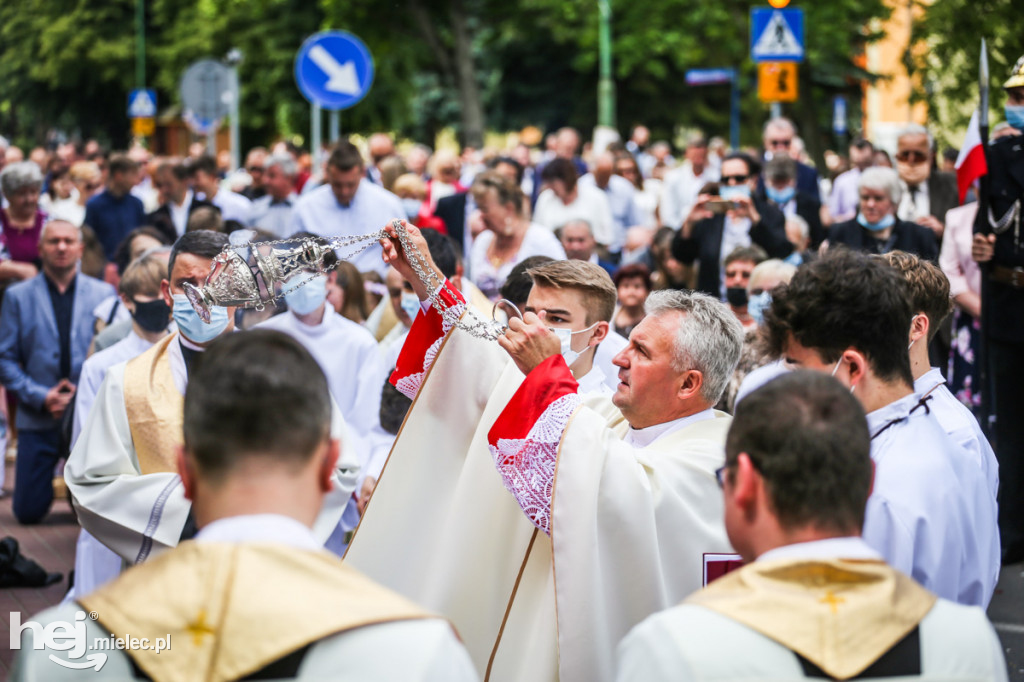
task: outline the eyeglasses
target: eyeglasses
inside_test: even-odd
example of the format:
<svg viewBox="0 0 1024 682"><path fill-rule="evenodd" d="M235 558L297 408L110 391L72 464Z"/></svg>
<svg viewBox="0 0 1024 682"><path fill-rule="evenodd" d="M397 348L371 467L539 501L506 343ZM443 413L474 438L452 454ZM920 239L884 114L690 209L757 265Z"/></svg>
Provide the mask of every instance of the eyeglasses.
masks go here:
<svg viewBox="0 0 1024 682"><path fill-rule="evenodd" d="M725 479L726 472L730 465L724 465L715 470L715 477L717 481L720 488L724 489Z"/></svg>
<svg viewBox="0 0 1024 682"><path fill-rule="evenodd" d="M256 166L252 166L254 167L250 167L246 170L251 174L252 173L263 173L265 169L263 168L265 167Z"/></svg>
<svg viewBox="0 0 1024 682"><path fill-rule="evenodd" d="M726 278L730 278L740 277L744 279L749 279L751 275L751 271L741 270L726 270L725 274Z"/></svg>
<svg viewBox="0 0 1024 682"><path fill-rule="evenodd" d="M916 164L922 163L928 160L928 155L920 151L914 150L904 150L896 153L896 160L903 162L910 162Z"/></svg>
<svg viewBox="0 0 1024 682"><path fill-rule="evenodd" d="M745 182L749 179L749 175L729 175L725 176L722 176L721 179L725 184L739 184Z"/></svg>
<svg viewBox="0 0 1024 682"><path fill-rule="evenodd" d="M789 148L792 143L792 138L788 139L783 139L767 140L766 143L769 147L774 148Z"/></svg>

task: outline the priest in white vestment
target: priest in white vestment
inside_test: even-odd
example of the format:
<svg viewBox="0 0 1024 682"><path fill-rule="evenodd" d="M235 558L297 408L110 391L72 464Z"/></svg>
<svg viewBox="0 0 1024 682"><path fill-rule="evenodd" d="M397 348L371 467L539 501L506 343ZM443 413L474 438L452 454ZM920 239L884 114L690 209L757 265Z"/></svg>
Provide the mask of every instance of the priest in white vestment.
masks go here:
<svg viewBox="0 0 1024 682"><path fill-rule="evenodd" d="M719 475L725 498L725 522L732 544L750 564L719 579L678 606L650 617L631 631L618 647L616 679L620 682L716 681L878 678L1006 681L1007 669L999 640L983 609L942 600L884 562L880 554L859 536L872 483L871 444L863 409L840 383L819 373L798 370L776 379L751 394L738 407L728 438L726 462Z"/></svg>
<svg viewBox="0 0 1024 682"><path fill-rule="evenodd" d="M997 583L1001 560L996 508L983 468L941 428L931 407L932 395L915 395L907 345L914 316L908 284L891 266L865 255L841 250L802 267L788 285L773 290L773 302L764 316L772 353L783 357L788 365L831 373L853 393L865 408L872 439L872 456L876 469L872 495L868 502L862 538L891 565L940 597L963 604L987 606Z"/></svg>
<svg viewBox="0 0 1024 682"><path fill-rule="evenodd" d="M550 329L553 306L532 306L548 320L528 311L529 326L513 319L517 339L529 329L524 348L544 347L543 363L524 377L525 362L480 361L495 354L495 344L453 326L433 308L417 318L393 378L396 387L416 397L346 558L374 579L454 621L481 675L493 680L611 679L613 646L631 626L654 611L674 603L703 584L705 554L731 553L721 521L721 498L713 473L721 464L728 417L711 409L727 382L740 352L743 330L723 305L704 296L664 291L665 309L658 307L616 361L623 381L614 399L622 414L601 395L582 395L572 369L594 342L593 329L563 340ZM386 256L395 267L409 267L395 239L385 245ZM460 316L460 301L444 287L438 294ZM556 456L561 439L557 492L554 483ZM686 346L677 346L676 333L683 333ZM517 452L511 438L527 445Z"/></svg>
<svg viewBox="0 0 1024 682"><path fill-rule="evenodd" d="M469 682L479 678L450 624L362 576L323 549L312 529L332 484L342 442L331 436L332 404L327 383L316 361L298 342L277 331L259 330L216 339L188 387L184 405L184 443L175 460L201 530L195 539L130 570L97 592L36 616L31 623L17 624L21 647L11 680L131 679L176 680L294 679L403 680L430 682ZM117 638L132 645L108 647ZM59 633L49 641L42 628Z"/></svg>
<svg viewBox="0 0 1024 682"><path fill-rule="evenodd" d="M211 324L203 323L183 293L185 281L201 287L209 274L211 262L227 242L225 235L198 230L179 238L172 249L168 279L162 282L162 295L179 330L137 357L109 369L86 423L65 467L65 475L82 527L130 564L140 563L194 533L188 504L174 462L175 447L181 442L182 404L190 365L216 337L233 332L233 308L211 307ZM338 525L354 490L358 464L351 458L339 464L334 486L313 529L319 539L340 551L345 531ZM347 430L339 413L335 416L338 436Z"/></svg>
<svg viewBox="0 0 1024 682"><path fill-rule="evenodd" d="M107 371L113 366L127 361L141 354L168 335L171 313L170 309L160 294L160 284L167 272L168 252L158 252L145 255L130 263L123 273L119 285L119 292L124 306L131 314L132 326L128 336L112 346L94 354L84 362L76 391L71 446L77 441ZM64 600L74 599L76 595L83 595L114 578L121 572L122 559L82 528L76 543L74 583Z"/></svg>

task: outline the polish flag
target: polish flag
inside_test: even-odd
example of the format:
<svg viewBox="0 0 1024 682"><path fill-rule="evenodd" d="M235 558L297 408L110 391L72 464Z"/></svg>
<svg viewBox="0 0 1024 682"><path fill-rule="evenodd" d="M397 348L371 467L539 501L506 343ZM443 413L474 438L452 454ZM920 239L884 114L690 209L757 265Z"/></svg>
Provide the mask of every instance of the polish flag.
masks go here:
<svg viewBox="0 0 1024 682"><path fill-rule="evenodd" d="M960 200L962 204L971 184L978 178L987 173L987 165L981 140L977 109L975 110L970 121L966 136L959 153L955 166Z"/></svg>

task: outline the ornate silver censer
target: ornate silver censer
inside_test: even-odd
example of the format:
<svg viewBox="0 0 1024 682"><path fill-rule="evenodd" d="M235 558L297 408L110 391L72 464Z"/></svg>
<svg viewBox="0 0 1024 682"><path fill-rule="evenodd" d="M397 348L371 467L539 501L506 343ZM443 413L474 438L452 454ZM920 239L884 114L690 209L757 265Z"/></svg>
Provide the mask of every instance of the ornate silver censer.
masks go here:
<svg viewBox="0 0 1024 682"><path fill-rule="evenodd" d="M349 253L338 253L339 260L349 260L388 235L382 230L371 234L332 238L271 241L229 245L213 259L210 272L203 286L197 287L188 282L184 284L185 294L202 320L210 323L210 306L241 307L261 310L269 303L274 303L310 280L286 287L286 282L296 275L308 271L325 273L332 269L324 266L324 256L331 251L354 249ZM450 325L458 327L476 337L494 340L506 329L494 320L483 319L472 310L465 310L464 306L449 306L440 295L443 288L451 292L449 283L437 275L419 249L412 243L402 222L396 219L392 224L397 233L404 252L416 275L431 293L429 299L432 305Z"/></svg>

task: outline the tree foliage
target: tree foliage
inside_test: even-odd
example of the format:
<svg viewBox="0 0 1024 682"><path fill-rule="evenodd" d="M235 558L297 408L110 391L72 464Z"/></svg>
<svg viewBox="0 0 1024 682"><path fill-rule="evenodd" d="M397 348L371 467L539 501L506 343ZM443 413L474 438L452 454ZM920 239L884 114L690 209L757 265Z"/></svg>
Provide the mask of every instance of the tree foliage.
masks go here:
<svg viewBox="0 0 1024 682"><path fill-rule="evenodd" d="M178 82L188 63L203 57L221 58L230 48L240 48L246 57L240 68L243 146L268 142L276 135L308 131L309 109L293 82L294 56L305 37L323 28L342 28L362 37L375 57L376 77L368 97L342 115L343 132L389 129L428 142L441 127L453 126L464 140L478 144L484 129L505 130L532 124L547 129L570 123L587 132L595 125L598 60L598 13L596 0L389 0L319 0L147 0L147 82L158 89L161 106L178 103ZM127 125L124 110L127 92L134 84L134 0L41 0L35 3L0 3L0 130L37 143L51 126L122 143ZM767 107L756 98L756 69L749 59L749 13L755 0L634 0L612 0L614 62L619 126L624 133L633 123L646 122L659 137L672 138L680 128L701 128L711 135L728 133L729 93L727 86L688 87L683 77L689 68L733 66L741 72L743 143L756 144ZM786 110L799 121L812 150L829 140L830 97L844 93L856 105L861 81L869 77L852 60L873 37L863 28L888 12L883 0L832 0L827 3L806 3L807 59L801 67L802 101Z"/></svg>

